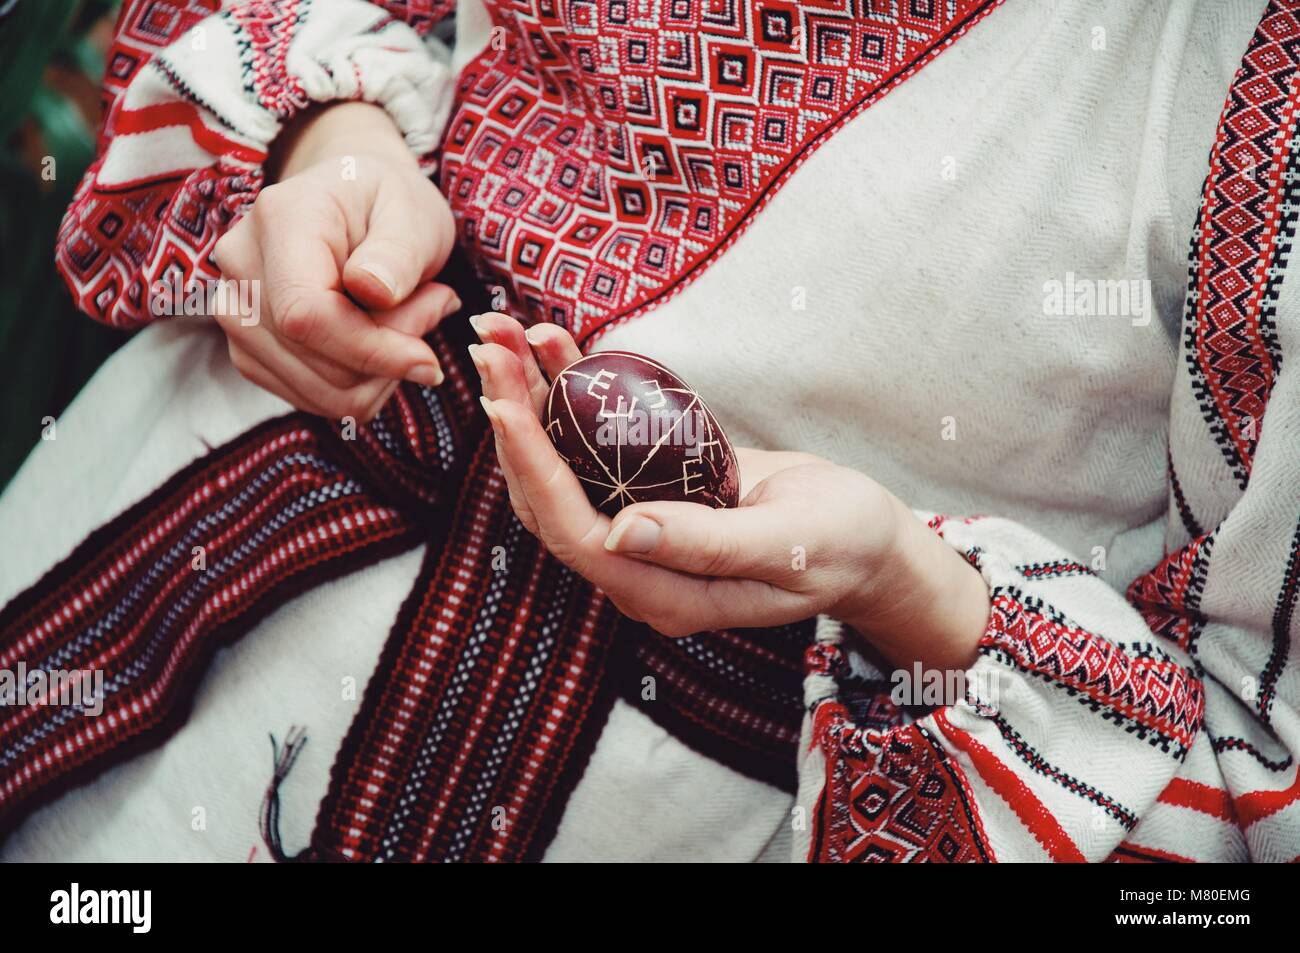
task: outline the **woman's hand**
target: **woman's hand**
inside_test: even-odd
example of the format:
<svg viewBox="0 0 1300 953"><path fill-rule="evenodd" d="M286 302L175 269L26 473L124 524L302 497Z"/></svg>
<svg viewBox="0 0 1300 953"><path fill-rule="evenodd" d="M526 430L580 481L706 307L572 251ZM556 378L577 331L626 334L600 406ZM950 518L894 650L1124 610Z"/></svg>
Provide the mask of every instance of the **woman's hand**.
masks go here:
<svg viewBox="0 0 1300 953"><path fill-rule="evenodd" d="M279 163L280 181L262 190L248 213L217 244L213 255L225 279L258 281L260 309L252 319L218 306L215 317L227 336L232 362L243 376L303 410L337 418L370 419L403 379L435 387L444 376L432 350L421 338L461 305L450 287L430 282L446 261L455 240L449 206L432 182L423 176L392 121L379 107L362 103L343 103L328 107L282 135L273 161Z"/></svg>
<svg viewBox="0 0 1300 953"><path fill-rule="evenodd" d="M603 590L623 613L673 637L705 630L778 625L825 613L849 623L898 665L919 660L928 667L969 667L988 620L988 591L978 573L880 485L860 473L805 454L739 450L743 500L737 509L717 509L686 502L639 503L625 508L612 521L591 506L579 482L553 448L538 419L549 381L580 354L570 335L553 325L537 325L525 333L516 320L497 313L471 319L484 344L470 348L484 385L484 404L494 429L499 457L517 516L555 556Z"/></svg>

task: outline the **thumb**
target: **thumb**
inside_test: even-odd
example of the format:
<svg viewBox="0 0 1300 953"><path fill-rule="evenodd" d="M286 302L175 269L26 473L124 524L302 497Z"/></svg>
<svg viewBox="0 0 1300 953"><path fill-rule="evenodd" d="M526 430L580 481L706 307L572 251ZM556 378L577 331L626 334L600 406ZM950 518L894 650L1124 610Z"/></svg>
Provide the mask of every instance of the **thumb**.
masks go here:
<svg viewBox="0 0 1300 953"><path fill-rule="evenodd" d="M400 304L392 309L373 311L371 317L375 323L417 337L423 337L438 326L440 322L461 307L461 302L455 291L450 286L436 282L425 282Z"/></svg>
<svg viewBox="0 0 1300 953"><path fill-rule="evenodd" d="M761 504L731 509L714 509L701 504L680 502L657 502L632 505L622 510L615 518L605 542L608 551L634 556L667 568L702 576L762 579L775 578L788 561L779 519Z"/></svg>
<svg viewBox="0 0 1300 953"><path fill-rule="evenodd" d="M382 191L370 213L366 235L349 256L343 268L342 279L346 291L365 308L381 310L391 309L405 301L422 281L431 276L440 266L432 223L422 222L410 207L388 199Z"/></svg>
<svg viewBox="0 0 1300 953"><path fill-rule="evenodd" d="M392 237L372 231L354 251L346 263L343 272L343 281L346 292L364 307L383 310L394 308L405 300L419 283L423 273L416 262L414 251L408 238Z"/></svg>

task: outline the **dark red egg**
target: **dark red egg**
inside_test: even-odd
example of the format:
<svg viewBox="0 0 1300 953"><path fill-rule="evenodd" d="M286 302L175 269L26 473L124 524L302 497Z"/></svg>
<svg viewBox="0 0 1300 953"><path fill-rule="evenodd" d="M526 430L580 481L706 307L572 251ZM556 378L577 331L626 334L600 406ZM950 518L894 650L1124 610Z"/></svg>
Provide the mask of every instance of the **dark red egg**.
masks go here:
<svg viewBox="0 0 1300 953"><path fill-rule="evenodd" d="M542 420L553 445L578 477L594 506L611 516L631 503L664 500L696 502L717 508L738 506L740 486L738 464L731 444L698 393L662 364L644 356L622 351L602 351L584 357L565 368L551 384Z"/></svg>

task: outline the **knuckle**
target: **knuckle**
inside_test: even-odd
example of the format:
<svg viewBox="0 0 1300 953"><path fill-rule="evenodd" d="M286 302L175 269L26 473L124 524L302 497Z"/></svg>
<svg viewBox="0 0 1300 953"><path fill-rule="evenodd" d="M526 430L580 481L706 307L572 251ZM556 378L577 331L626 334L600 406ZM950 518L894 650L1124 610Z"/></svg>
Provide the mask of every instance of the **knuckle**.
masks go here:
<svg viewBox="0 0 1300 953"><path fill-rule="evenodd" d="M603 550L604 541L609 535L608 525L602 520L599 513L593 510L587 528L577 536L576 547L583 551L594 551L598 552Z"/></svg>
<svg viewBox="0 0 1300 953"><path fill-rule="evenodd" d="M569 472L566 466L557 456L549 470L539 482L540 492L549 494L554 493L565 480ZM593 525L588 527L584 535L593 531L595 525L599 523L598 519L593 519Z"/></svg>
<svg viewBox="0 0 1300 953"><path fill-rule="evenodd" d="M601 580L593 578L592 553L603 549L603 540L607 534L602 525L599 514L593 511L590 524L580 532L566 530L563 534L541 527L541 538L546 548L564 564L589 580L599 585Z"/></svg>
<svg viewBox="0 0 1300 953"><path fill-rule="evenodd" d="M276 183L262 189L253 203L252 212L259 220L266 214L276 214L283 209L288 198L286 186L282 183Z"/></svg>
<svg viewBox="0 0 1300 953"><path fill-rule="evenodd" d="M287 338L298 343L305 343L312 338L318 325L318 316L304 298L294 296L279 311L276 317L278 326L282 334Z"/></svg>
<svg viewBox="0 0 1300 953"><path fill-rule="evenodd" d="M381 344L374 339L365 343L358 353L359 360L358 365L359 373L366 377L387 377L382 371L385 364L385 353Z"/></svg>
<svg viewBox="0 0 1300 953"><path fill-rule="evenodd" d="M721 588L718 580L709 580L703 590L704 614L711 622L730 617L735 610L734 599L728 597ZM695 625L696 632L708 626L703 626L697 621Z"/></svg>
<svg viewBox="0 0 1300 953"><path fill-rule="evenodd" d="M223 274L231 272L233 254L240 239L237 237L238 225L237 225L220 237L213 247L211 255L212 260Z"/></svg>
<svg viewBox="0 0 1300 953"><path fill-rule="evenodd" d="M739 552L739 547L735 539L710 527L699 550L699 573L708 576L717 576L726 575L736 563Z"/></svg>

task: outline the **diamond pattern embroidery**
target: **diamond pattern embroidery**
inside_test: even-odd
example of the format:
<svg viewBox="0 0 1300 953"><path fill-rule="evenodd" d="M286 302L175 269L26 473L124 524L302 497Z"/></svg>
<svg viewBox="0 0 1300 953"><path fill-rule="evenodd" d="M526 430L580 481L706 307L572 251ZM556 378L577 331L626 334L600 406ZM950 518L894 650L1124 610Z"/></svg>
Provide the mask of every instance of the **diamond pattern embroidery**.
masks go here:
<svg viewBox="0 0 1300 953"><path fill-rule="evenodd" d="M503 36L463 72L443 155L443 180L465 241L486 273L512 293L516 307L529 319L559 322L583 338L660 300L720 252L801 159L839 125L905 78L995 5L994 0L827 0L799 3L764 0L524 0L489 5Z"/></svg>

